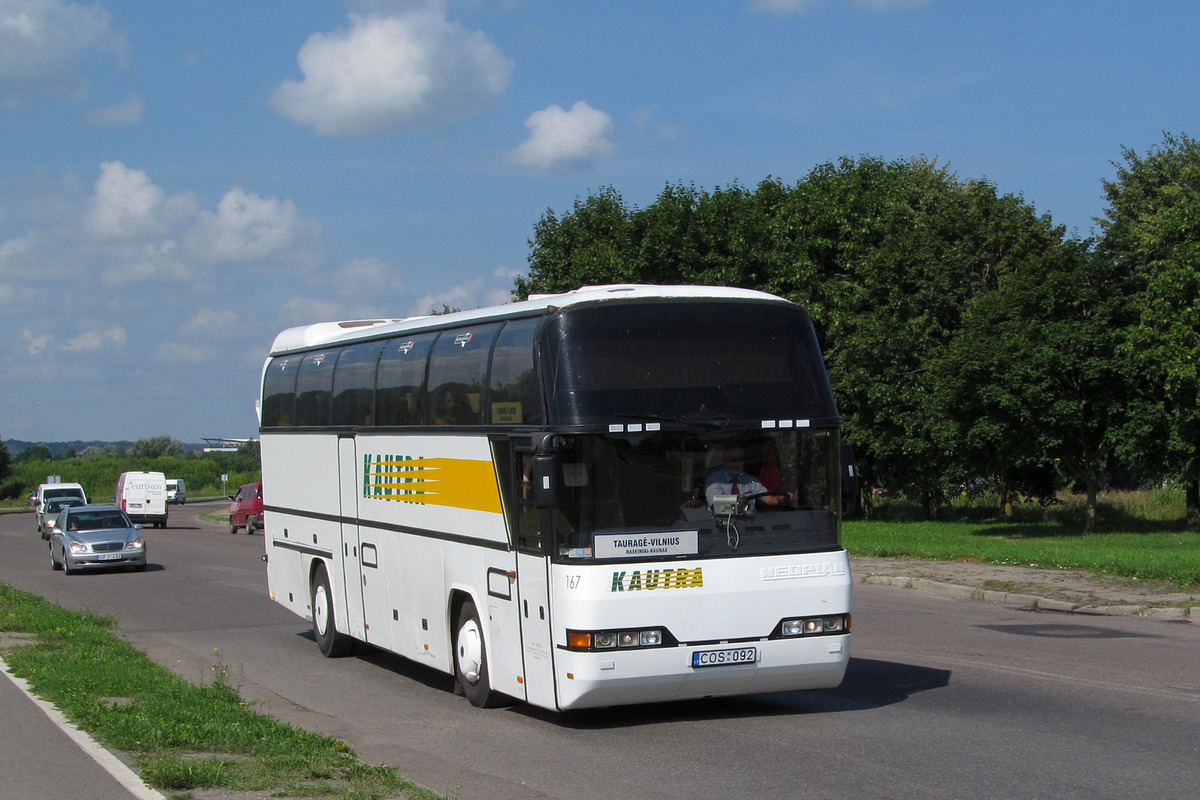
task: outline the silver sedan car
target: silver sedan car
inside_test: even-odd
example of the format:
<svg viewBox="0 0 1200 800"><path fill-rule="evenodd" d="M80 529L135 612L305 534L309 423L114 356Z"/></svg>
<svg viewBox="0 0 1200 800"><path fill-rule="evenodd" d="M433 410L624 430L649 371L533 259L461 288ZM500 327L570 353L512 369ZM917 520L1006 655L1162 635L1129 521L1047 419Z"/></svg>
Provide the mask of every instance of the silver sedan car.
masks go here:
<svg viewBox="0 0 1200 800"><path fill-rule="evenodd" d="M86 569L119 566L131 566L139 572L146 569L146 544L138 529L125 513L114 506L85 505L63 508L50 529L49 545L51 568L69 574Z"/></svg>
<svg viewBox="0 0 1200 800"><path fill-rule="evenodd" d="M62 496L45 500L44 508L35 513L38 530L43 540L49 539L50 529L59 513L66 507L84 504L84 499L73 496Z"/></svg>

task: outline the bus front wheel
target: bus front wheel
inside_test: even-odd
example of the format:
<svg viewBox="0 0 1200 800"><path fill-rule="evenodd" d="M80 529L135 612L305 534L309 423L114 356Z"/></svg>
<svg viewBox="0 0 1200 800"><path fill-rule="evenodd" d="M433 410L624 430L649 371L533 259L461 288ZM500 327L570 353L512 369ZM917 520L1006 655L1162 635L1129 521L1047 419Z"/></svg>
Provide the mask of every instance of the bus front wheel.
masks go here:
<svg viewBox="0 0 1200 800"><path fill-rule="evenodd" d="M327 657L338 657L346 655L351 651L353 644L352 638L337 631L334 618L333 598L327 573L325 568L322 564L317 569L313 577L311 589L312 601L313 630L316 641L322 654Z"/></svg>
<svg viewBox="0 0 1200 800"><path fill-rule="evenodd" d="M499 694L491 689L486 651L479 615L473 601L464 602L459 612L456 626L454 647L456 680L459 688L473 706L483 708L498 706L501 701Z"/></svg>

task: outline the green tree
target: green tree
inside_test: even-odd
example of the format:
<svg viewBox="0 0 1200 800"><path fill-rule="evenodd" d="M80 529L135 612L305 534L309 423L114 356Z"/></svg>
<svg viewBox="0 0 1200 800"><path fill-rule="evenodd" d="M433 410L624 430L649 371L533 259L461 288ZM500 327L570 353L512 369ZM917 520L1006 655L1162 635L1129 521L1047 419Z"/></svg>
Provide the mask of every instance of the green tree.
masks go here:
<svg viewBox="0 0 1200 800"><path fill-rule="evenodd" d="M947 495L975 471L961 459L955 421L959 403L940 366L962 331L963 315L969 299L996 288L1000 277L1026 263L1037 262L1061 242L1062 231L1014 195L1001 196L985 181L962 181L946 168L924 159L891 161L862 157L819 166L789 194L773 218L779 262L784 264L762 288L805 303L816 321L848 439L855 447L865 486L886 485L919 498L930 516L936 516Z"/></svg>
<svg viewBox="0 0 1200 800"><path fill-rule="evenodd" d="M1098 493L1114 459L1130 464L1129 444L1147 436L1162 416L1155 413L1159 401L1122 347L1132 316L1129 275L1091 250L1088 241L1073 241L1000 277L998 289L982 294L969 303L962 331L943 366L958 424L955 437L965 462L997 478L1006 511L1012 489L1030 490L1028 476L1051 476L1056 466L1086 491L1088 529L1096 526ZM1053 489L1053 483L1043 482L1039 494Z"/></svg>
<svg viewBox="0 0 1200 800"><path fill-rule="evenodd" d="M597 194L575 203L573 212L559 219L551 209L547 211L535 227L534 239L530 241L529 275L515 278L514 296L522 300L532 293L553 293L573 290L585 285L628 282L638 280L639 273L633 260L635 251L633 246L632 213L618 193L610 187L605 187Z"/></svg>
<svg viewBox="0 0 1200 800"><path fill-rule="evenodd" d="M179 456L183 454L184 448L183 444L170 436L165 435L157 437L142 439L135 442L129 451L129 458L144 459L168 456Z"/></svg>
<svg viewBox="0 0 1200 800"><path fill-rule="evenodd" d="M48 461L52 458L52 454L48 445L44 443L41 443L24 448L15 458L13 463L24 463L32 461Z"/></svg>
<svg viewBox="0 0 1200 800"><path fill-rule="evenodd" d="M1136 297L1138 317L1129 334L1128 347L1155 376L1162 391L1170 421L1170 433L1165 441L1147 441L1146 449L1163 453L1165 464L1184 481L1188 524L1200 527L1200 292L1200 142L1183 135L1164 134L1164 141L1142 156L1130 148L1123 148L1124 165L1118 164L1116 179L1103 183L1109 205L1100 223L1103 233L1101 252L1135 276L1138 282Z"/></svg>
<svg viewBox="0 0 1200 800"><path fill-rule="evenodd" d="M0 483L8 478L11 473L11 460L9 451L6 443L0 440Z"/></svg>

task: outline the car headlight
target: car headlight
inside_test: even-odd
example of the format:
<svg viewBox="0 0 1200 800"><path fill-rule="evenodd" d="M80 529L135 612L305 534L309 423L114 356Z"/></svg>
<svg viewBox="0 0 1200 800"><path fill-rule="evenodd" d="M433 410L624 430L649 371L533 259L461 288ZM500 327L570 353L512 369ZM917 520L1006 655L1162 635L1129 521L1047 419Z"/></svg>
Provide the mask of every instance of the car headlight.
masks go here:
<svg viewBox="0 0 1200 800"><path fill-rule="evenodd" d="M89 552L89 546L84 543L76 541L71 541L69 544L69 549L72 554L84 554Z"/></svg>
<svg viewBox="0 0 1200 800"><path fill-rule="evenodd" d="M144 540L139 537L130 541L127 546L128 549L139 550L144 548Z"/></svg>

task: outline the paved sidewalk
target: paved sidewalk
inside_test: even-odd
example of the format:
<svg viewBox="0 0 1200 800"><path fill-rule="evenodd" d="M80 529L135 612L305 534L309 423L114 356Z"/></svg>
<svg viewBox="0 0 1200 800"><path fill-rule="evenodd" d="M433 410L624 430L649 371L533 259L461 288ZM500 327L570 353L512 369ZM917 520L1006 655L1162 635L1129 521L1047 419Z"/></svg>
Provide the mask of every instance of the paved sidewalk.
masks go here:
<svg viewBox="0 0 1200 800"><path fill-rule="evenodd" d="M134 773L114 756L72 726L52 707L28 694L23 681L11 675L5 662L0 660L0 715L4 728L4 745L0 749L0 796L7 800L162 800L163 795L144 786ZM0 634L0 646L12 643L11 634Z"/></svg>
<svg viewBox="0 0 1200 800"><path fill-rule="evenodd" d="M1149 618L1200 622L1200 590L1190 593L1168 584L1102 575L1085 571L1042 569L1025 566L994 565L971 562L928 561L912 559L894 559L851 556L851 573L856 583L888 585L936 594L955 599L989 602L1012 607L1081 614L1120 616L1143 616Z"/></svg>

